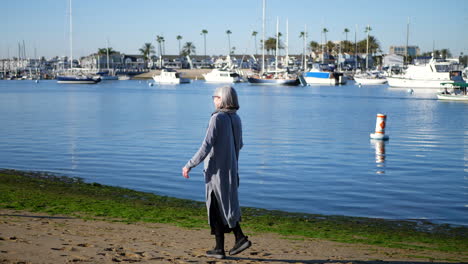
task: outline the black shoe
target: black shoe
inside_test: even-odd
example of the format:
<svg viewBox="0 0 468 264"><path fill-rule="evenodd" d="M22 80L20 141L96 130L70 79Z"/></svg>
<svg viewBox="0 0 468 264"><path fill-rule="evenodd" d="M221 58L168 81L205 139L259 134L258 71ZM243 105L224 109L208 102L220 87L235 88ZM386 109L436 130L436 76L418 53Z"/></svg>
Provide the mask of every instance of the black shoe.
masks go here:
<svg viewBox="0 0 468 264"><path fill-rule="evenodd" d="M225 253L224 249L214 249L206 251L206 256L209 257L220 259L224 259L225 257Z"/></svg>
<svg viewBox="0 0 468 264"><path fill-rule="evenodd" d="M233 248L229 251L229 255L235 255L240 253L251 246L252 244L248 239L247 235L246 237L245 235L243 238L236 242Z"/></svg>

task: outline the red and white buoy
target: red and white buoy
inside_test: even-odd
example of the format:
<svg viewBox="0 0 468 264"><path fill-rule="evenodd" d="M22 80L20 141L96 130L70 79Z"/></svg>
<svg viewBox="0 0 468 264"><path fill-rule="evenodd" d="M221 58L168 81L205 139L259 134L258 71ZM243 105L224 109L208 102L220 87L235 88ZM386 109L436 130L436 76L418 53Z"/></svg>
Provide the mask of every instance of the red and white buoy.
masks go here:
<svg viewBox="0 0 468 264"><path fill-rule="evenodd" d="M375 133L371 133L370 136L372 139L383 140L388 140L389 138L386 134L385 136L386 119L386 115L382 114L377 114L376 124Z"/></svg>

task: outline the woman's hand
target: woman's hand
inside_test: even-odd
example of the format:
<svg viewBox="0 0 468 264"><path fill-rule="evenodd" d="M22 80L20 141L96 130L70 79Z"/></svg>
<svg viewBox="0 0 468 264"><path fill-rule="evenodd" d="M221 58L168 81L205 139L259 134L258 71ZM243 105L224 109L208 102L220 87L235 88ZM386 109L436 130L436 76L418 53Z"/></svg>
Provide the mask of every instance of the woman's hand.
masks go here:
<svg viewBox="0 0 468 264"><path fill-rule="evenodd" d="M188 179L189 177L190 168L183 167L182 169L182 173L183 177Z"/></svg>

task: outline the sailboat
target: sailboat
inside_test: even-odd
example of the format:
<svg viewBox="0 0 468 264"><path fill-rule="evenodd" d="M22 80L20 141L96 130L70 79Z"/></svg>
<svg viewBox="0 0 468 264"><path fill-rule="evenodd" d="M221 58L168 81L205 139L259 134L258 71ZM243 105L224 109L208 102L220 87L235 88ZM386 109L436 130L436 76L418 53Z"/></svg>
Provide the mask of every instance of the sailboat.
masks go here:
<svg viewBox="0 0 468 264"><path fill-rule="evenodd" d="M69 1L70 7L70 67L69 71L64 73L63 75L59 75L56 77L57 81L57 83L80 84L95 84L101 81L101 78L99 77L90 76L79 73L75 73L73 67L73 58L72 35L72 0Z"/></svg>
<svg viewBox="0 0 468 264"><path fill-rule="evenodd" d="M275 64L275 70L267 72L264 67L265 63L265 48L263 44L262 49L262 67L261 71L258 75L254 75L247 78L249 83L257 85L277 85L296 86L300 84L299 78L295 75L291 75L287 70L278 70L278 60L279 38L279 21L277 18L277 28L276 41ZM262 39L262 43L265 43L265 0L263 0L263 10Z"/></svg>

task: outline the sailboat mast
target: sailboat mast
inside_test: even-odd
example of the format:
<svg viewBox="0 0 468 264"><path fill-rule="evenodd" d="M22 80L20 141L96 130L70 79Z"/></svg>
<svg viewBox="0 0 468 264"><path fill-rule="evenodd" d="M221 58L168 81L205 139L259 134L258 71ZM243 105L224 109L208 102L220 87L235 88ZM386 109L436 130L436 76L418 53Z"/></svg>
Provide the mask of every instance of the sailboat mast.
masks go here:
<svg viewBox="0 0 468 264"><path fill-rule="evenodd" d="M72 71L73 67L73 44L72 39L73 41L72 34L73 34L72 29L72 0L69 1L70 7L70 34L69 38L70 44L70 68Z"/></svg>
<svg viewBox="0 0 468 264"><path fill-rule="evenodd" d="M304 34L304 44L303 59L304 59L303 66L303 70L306 71L307 67L306 58L307 60L306 51L307 35L307 25L305 25Z"/></svg>
<svg viewBox="0 0 468 264"><path fill-rule="evenodd" d="M106 52L107 50L106 54L107 52L107 70L109 70L109 45L108 38L106 42L107 46Z"/></svg>
<svg viewBox="0 0 468 264"><path fill-rule="evenodd" d="M262 20L262 66L261 73L263 74L265 70L264 63L265 65L265 16L266 0L263 0L263 10L262 15L263 13Z"/></svg>
<svg viewBox="0 0 468 264"><path fill-rule="evenodd" d="M275 75L277 74L278 70L278 57L279 41L279 18L277 17L276 34L276 41L275 58Z"/></svg>
<svg viewBox="0 0 468 264"><path fill-rule="evenodd" d="M409 64L409 54L408 50L409 40L409 30L410 22L410 18L408 17L407 29L406 44L406 59Z"/></svg>
<svg viewBox="0 0 468 264"><path fill-rule="evenodd" d="M289 46L288 33L288 18L286 21L286 40L285 44L286 48L285 60L286 61L285 63L287 68L289 65L289 54L288 50Z"/></svg>

